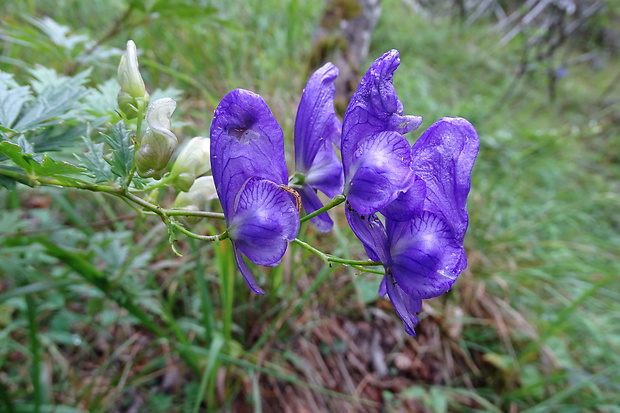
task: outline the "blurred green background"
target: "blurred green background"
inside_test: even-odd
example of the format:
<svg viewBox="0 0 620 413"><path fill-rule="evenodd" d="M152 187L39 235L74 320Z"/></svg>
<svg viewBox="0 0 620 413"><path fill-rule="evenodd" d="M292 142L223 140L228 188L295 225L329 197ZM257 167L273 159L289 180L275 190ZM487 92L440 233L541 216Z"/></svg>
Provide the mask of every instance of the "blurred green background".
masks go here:
<svg viewBox="0 0 620 413"><path fill-rule="evenodd" d="M469 197L470 226L466 241L469 265L449 294L425 302L416 338L407 337L389 302L377 296L378 277L341 266L330 266L292 244L281 266L273 269L252 267L267 295L252 295L237 270L228 245L179 239L180 258L170 250L165 226L154 217L145 218L113 196L47 187L0 189L0 412L197 412L202 411L381 412L620 412L620 152L620 6L614 1L439 1L385 0L361 74L373 60L389 49L399 49L402 63L393 80L406 113L425 117L422 130L442 116L464 116L476 126L482 142ZM299 0L155 1L6 0L0 6L0 70L12 74L19 84L29 84L33 68L42 66L70 76L92 67L87 87L95 89L116 76L116 68L127 39L135 40L147 89L178 100L172 126L181 140L207 135L215 106L229 90L239 87L261 93L285 131L290 158L295 112L307 78L315 33L322 20L326 3ZM305 225L299 237L332 254L362 260L365 254L340 212L333 213L337 228L324 235ZM57 151L57 158L84 151L78 134ZM175 194L161 190L158 201L169 206ZM196 231L214 234L213 223L202 222ZM335 2L346 8L352 1Z"/></svg>

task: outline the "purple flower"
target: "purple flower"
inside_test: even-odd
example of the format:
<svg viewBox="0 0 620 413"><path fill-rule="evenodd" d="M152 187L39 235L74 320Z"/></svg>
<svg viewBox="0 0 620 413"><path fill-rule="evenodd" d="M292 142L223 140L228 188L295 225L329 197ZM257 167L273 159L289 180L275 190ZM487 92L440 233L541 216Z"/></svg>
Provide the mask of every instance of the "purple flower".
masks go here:
<svg viewBox="0 0 620 413"><path fill-rule="evenodd" d="M335 114L334 105L335 88L333 83L338 74L338 70L332 63L327 63L313 74L306 85L297 112L294 134L296 174L297 184L301 184L299 191L304 208L308 214L318 210L323 206L316 192L318 189L331 198L343 192L343 176L342 165L336 154L335 145L340 145L341 124ZM333 223L327 213L323 213L311 219L320 231L327 232L332 228Z"/></svg>
<svg viewBox="0 0 620 413"><path fill-rule="evenodd" d="M287 172L284 153L283 132L263 99L258 94L237 88L225 96L216 109L211 129L211 161L213 178L228 226L228 233L232 242L237 263L249 287L256 293L264 294L244 262L243 255L257 265L274 266L279 264L286 250L288 242L296 237L299 229L299 216L294 198L283 188L287 183Z"/></svg>
<svg viewBox="0 0 620 413"><path fill-rule="evenodd" d="M386 273L379 290L380 296L387 294L405 325L406 333L415 335L414 326L418 321L417 314L421 309L422 300L438 296L449 290L467 264L463 242L468 223L466 201L470 186L470 176L479 147L477 132L467 120L460 118L442 118L425 131L412 148L412 183L407 191L401 193L394 201L382 208L381 212L385 217L385 225L376 213L364 214L357 211L352 202L348 202L345 211L348 222L356 235L362 242L370 258L383 263Z"/></svg>
<svg viewBox="0 0 620 413"><path fill-rule="evenodd" d="M341 149L345 180L344 193L353 209L362 214L370 214L381 210L413 185L414 177L411 166L412 158L411 147L403 135L417 128L423 122L420 116L402 116L403 108L392 85L393 74L400 63L398 52L393 50L386 53L374 62L366 73L353 96L345 113L343 123Z"/></svg>

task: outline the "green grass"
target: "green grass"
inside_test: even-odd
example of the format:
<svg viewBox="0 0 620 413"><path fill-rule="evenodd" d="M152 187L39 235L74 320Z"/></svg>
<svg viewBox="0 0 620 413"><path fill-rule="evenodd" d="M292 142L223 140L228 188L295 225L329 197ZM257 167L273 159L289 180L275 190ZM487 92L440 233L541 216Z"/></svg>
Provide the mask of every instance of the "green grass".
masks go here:
<svg viewBox="0 0 620 413"><path fill-rule="evenodd" d="M140 219L136 212L109 196L45 188L0 192L0 234L0 262L0 407L7 411L81 411L101 412L129 408L140 399L144 411L267 411L285 399L291 407L314 400L324 411L339 411L346 405L363 412L377 409L376 399L389 410L427 407L431 411L617 412L620 401L620 293L616 280L620 273L620 145L617 103L602 94L620 68L617 57L596 71L584 63L571 66L569 76L560 81L556 101L550 102L543 68L527 74L509 98L504 97L520 64L521 38L500 49L497 35L485 24L464 28L448 20L430 21L411 12L404 2L386 0L367 63L392 47L401 51L401 66L393 79L406 113L425 116L424 128L442 116L465 116L477 127L482 145L473 178L468 236L469 267L450 294L428 302L415 340L396 334L401 325L384 301L363 302L354 270L336 266L331 268L294 245L280 268L252 268L268 293L264 298L249 292L235 266L228 243L216 245L180 239L181 258L168 248L166 229L154 218ZM263 94L292 144L293 117L307 75L306 62L322 2L240 0L208 3L220 11L204 17L132 15L126 25L104 45L120 48L131 37L144 52L139 61L149 89L173 87L183 91L173 123L184 121L179 136L207 135L214 107L227 91L240 86ZM124 13L125 2L30 2L9 1L0 6L2 28L38 41L29 45L6 42L2 47L0 69L26 78L24 67L37 63L61 70L71 70L75 55L64 55L33 31L22 15L47 16L97 40ZM355 386L363 382L352 359L365 339L358 335L364 325L398 338L398 342L382 342L389 380L401 383L358 398L347 386L339 363L346 359ZM350 232L342 215L336 214L336 231L325 236L304 225L300 237L333 254L363 259L363 250ZM406 372L395 367L396 355L407 354L437 374L425 376L421 367ZM97 64L92 77L97 83L115 75L117 56ZM161 202L171 202L171 193L162 193ZM197 228L212 233L209 223Z"/></svg>

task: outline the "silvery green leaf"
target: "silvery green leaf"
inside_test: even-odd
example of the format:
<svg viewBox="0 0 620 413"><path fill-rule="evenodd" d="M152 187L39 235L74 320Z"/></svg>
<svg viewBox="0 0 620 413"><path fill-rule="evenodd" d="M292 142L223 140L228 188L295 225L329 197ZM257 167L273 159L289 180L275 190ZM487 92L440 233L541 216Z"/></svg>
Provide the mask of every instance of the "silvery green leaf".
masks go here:
<svg viewBox="0 0 620 413"><path fill-rule="evenodd" d="M130 135L130 131L126 129L123 122L120 122L111 127L111 134L109 135L103 134L105 140L112 150L112 159L106 160L110 165L112 173L124 179L128 176L131 170L133 161L133 155L132 144Z"/></svg>
<svg viewBox="0 0 620 413"><path fill-rule="evenodd" d="M104 158L104 150L103 152L104 143L99 143L95 144L89 137L83 137L87 152L82 156L75 155L82 165L95 180L97 183L112 182L115 180L115 175L111 172L111 168Z"/></svg>

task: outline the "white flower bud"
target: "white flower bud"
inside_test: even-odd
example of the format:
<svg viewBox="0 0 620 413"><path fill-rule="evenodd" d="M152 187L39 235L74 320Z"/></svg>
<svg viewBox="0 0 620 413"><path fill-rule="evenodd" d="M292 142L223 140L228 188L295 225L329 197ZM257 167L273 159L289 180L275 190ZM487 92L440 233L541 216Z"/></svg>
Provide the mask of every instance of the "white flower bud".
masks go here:
<svg viewBox="0 0 620 413"><path fill-rule="evenodd" d="M217 198L217 192L215 186L214 181L212 176L203 176L196 179L188 192L180 192L177 197L173 205L173 208L185 209L189 211L199 211L206 210L210 201ZM185 217L185 221L190 224L195 224L199 217Z"/></svg>
<svg viewBox="0 0 620 413"><path fill-rule="evenodd" d="M206 173L211 169L210 162L210 139L206 137L194 137L186 144L176 160L172 168L171 175L172 185L179 190L184 191L188 191L194 182L196 178Z"/></svg>
<svg viewBox="0 0 620 413"><path fill-rule="evenodd" d="M139 175L143 177L152 177L156 179L160 179L177 145L178 141L175 135L170 130L171 126L170 117L176 107L176 102L170 98L162 98L151 103L148 108L145 119L148 126L146 131L140 143L140 146L135 155L135 160Z"/></svg>
<svg viewBox="0 0 620 413"><path fill-rule="evenodd" d="M122 56L117 71L117 75L121 88L118 95L118 100L119 108L125 113L128 118L135 118L137 114L136 108L138 107L137 99L142 99L145 105L148 104L149 95L146 90L145 85L139 70L137 56L136 45L131 39L127 43L127 48L125 52Z"/></svg>

